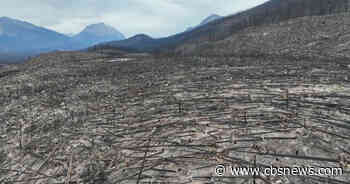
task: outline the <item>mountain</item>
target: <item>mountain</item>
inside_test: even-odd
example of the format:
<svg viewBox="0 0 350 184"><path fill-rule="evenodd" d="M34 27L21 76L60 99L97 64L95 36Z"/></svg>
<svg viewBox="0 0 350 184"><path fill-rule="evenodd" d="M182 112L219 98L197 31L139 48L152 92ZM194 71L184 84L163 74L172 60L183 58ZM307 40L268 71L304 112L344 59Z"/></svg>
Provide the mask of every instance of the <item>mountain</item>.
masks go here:
<svg viewBox="0 0 350 184"><path fill-rule="evenodd" d="M116 44L112 46L114 47L118 47L121 50L131 52L141 52L147 50L147 48L143 46L149 46L155 44L156 44L155 39L145 34L139 34L137 35L136 35L127 39L116 42L112 42ZM109 47L109 43L105 43L90 48L92 49L96 49Z"/></svg>
<svg viewBox="0 0 350 184"><path fill-rule="evenodd" d="M213 14L209 16L203 20L200 24L201 25L199 26L204 25L208 23L216 20L222 18L222 17L216 14Z"/></svg>
<svg viewBox="0 0 350 184"><path fill-rule="evenodd" d="M99 23L97 24L93 24L88 26L81 32L73 37L73 40L77 41L81 43L86 47L94 45L100 43L110 41L121 40L125 39L125 36L120 32L111 26L107 25L103 23Z"/></svg>
<svg viewBox="0 0 350 184"><path fill-rule="evenodd" d="M139 45L124 45L124 43L116 41L105 44L104 45L109 47L122 48L128 47L129 49L142 48L141 52L148 51L171 51L178 46L188 43L199 43L207 41L211 42L214 41L221 40L230 36L235 33L248 27L276 23L286 20L299 17L323 15L331 14L348 11L349 9L350 0L332 0L334 1L326 0L270 0L260 5L242 12L218 19L217 21L213 21L190 31L163 38L155 39L151 42L148 42L141 46Z"/></svg>
<svg viewBox="0 0 350 184"><path fill-rule="evenodd" d="M69 34L65 35L27 22L14 19L7 17L0 17L0 63L8 63L20 61L29 56L35 55L40 53L61 50L73 50L82 49L98 43L115 40L120 40L125 38L124 35L112 27L104 24L104 23L95 24L87 26L82 32L76 35Z"/></svg>
<svg viewBox="0 0 350 184"><path fill-rule="evenodd" d="M257 26L249 27L238 32L222 40L213 42L189 43L182 45L176 49L183 55L187 55L191 56L195 55L208 56L257 56L261 57L272 56L279 56L295 58L311 58L315 59L336 58L350 58L350 36L347 30L350 30L350 12L328 15L320 16L309 16L292 19L273 24L268 24Z"/></svg>
<svg viewBox="0 0 350 184"><path fill-rule="evenodd" d="M65 35L69 37L72 37L76 35L77 34L71 33L66 33Z"/></svg>
<svg viewBox="0 0 350 184"><path fill-rule="evenodd" d="M6 17L0 17L0 53L16 53L18 52L25 53L29 52L30 53L54 50L61 49L73 49L73 43L70 38L64 35L48 29L42 27L36 26L27 22L22 21Z"/></svg>
<svg viewBox="0 0 350 184"><path fill-rule="evenodd" d="M204 19L199 25L192 27L187 28L186 31L190 31L200 26L202 26L218 19L222 18L223 17L216 14L213 14L209 16Z"/></svg>

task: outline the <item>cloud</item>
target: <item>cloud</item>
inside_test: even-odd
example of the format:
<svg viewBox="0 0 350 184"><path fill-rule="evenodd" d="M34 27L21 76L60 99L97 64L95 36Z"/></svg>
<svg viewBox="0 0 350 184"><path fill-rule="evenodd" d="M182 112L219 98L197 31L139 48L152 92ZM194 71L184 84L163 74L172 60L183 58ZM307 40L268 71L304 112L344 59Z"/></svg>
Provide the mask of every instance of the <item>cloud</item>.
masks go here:
<svg viewBox="0 0 350 184"><path fill-rule="evenodd" d="M232 1L222 0L116 0L29 0L9 0L6 2L2 2L0 9L0 16L6 16L16 18L23 20L64 33L78 33L86 26L90 24L101 22L111 25L129 37L139 33L144 33L154 37L161 37L184 31L187 27L196 25L209 15L215 13L221 15L228 15L260 4L268 0L236 0Z"/></svg>

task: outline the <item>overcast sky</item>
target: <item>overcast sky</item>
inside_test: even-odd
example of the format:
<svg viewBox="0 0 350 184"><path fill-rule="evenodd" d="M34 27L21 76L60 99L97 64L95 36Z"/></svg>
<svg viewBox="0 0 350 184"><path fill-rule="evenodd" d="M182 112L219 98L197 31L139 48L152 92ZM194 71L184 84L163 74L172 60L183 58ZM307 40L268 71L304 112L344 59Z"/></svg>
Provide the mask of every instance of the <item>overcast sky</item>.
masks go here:
<svg viewBox="0 0 350 184"><path fill-rule="evenodd" d="M211 14L217 14L225 16L260 4L268 0L1 0L0 12L0 16L6 16L30 22L34 24L55 30L62 33L75 33L79 32L87 25L95 23L103 22L116 28L128 37L141 33L147 34L153 37L161 37L184 31L188 27L199 24L203 19Z"/></svg>

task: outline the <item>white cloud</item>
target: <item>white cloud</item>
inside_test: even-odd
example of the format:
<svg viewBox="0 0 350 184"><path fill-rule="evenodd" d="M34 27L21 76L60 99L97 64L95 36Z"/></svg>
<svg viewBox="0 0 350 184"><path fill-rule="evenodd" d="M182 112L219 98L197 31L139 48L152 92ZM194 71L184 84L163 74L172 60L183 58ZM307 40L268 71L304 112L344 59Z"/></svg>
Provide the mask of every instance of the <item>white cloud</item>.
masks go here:
<svg viewBox="0 0 350 184"><path fill-rule="evenodd" d="M222 0L29 0L3 0L0 7L0 16L6 16L23 20L64 33L76 33L82 30L85 26L93 23L104 22L118 29L127 36L131 36L140 33L145 33L155 37L167 36L179 32L184 31L187 27L196 25L207 16L214 13L221 15L228 15L260 4L268 0L236 0L232 1Z"/></svg>

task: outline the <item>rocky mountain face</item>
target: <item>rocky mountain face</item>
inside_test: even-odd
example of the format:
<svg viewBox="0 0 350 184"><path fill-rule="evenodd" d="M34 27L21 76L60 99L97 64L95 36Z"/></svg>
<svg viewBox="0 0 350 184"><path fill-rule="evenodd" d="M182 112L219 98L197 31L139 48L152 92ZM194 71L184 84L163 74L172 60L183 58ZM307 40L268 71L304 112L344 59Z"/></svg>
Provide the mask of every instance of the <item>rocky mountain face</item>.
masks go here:
<svg viewBox="0 0 350 184"><path fill-rule="evenodd" d="M125 36L120 32L111 26L107 25L103 23L99 23L97 24L93 24L88 26L81 32L73 37L73 39L83 44L83 46L92 46L92 45L104 42L111 41L116 41L125 39Z"/></svg>

